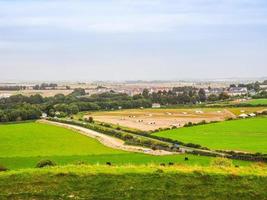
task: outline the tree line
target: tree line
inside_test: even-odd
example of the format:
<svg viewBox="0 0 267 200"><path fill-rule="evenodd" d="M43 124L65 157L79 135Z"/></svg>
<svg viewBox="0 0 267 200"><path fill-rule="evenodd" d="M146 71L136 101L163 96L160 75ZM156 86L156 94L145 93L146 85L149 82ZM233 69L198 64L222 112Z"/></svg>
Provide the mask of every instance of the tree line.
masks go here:
<svg viewBox="0 0 267 200"><path fill-rule="evenodd" d="M194 104L208 102L212 102L216 101L229 99L231 97L225 92L223 92L218 95L214 94L212 94L208 96L203 88L199 89L198 88L185 86L186 87L175 87L171 90L167 91L165 90L151 93L150 94L148 89L144 89L142 93L143 94L135 95L134 98L142 97L149 100L154 103L159 103L162 105L167 105L188 104Z"/></svg>
<svg viewBox="0 0 267 200"><path fill-rule="evenodd" d="M12 96L8 98L4 98L0 99L0 122L19 121L23 120L38 119L44 113L51 117L57 116L58 117L64 117L70 115L77 114L78 112L85 111L109 110L134 108L138 108L142 107L146 108L151 107L152 104L151 101L142 97L136 99L126 94L119 94L112 91L101 94L95 94L90 96L86 96L84 89L75 89L72 93L68 95L58 94L52 97L43 97L38 94L30 96L25 96L20 94Z"/></svg>

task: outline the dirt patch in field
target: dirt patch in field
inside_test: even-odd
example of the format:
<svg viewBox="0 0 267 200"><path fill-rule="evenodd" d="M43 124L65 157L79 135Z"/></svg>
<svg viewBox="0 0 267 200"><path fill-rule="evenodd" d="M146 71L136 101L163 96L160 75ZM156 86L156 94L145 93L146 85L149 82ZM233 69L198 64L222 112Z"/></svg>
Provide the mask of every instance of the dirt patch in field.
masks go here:
<svg viewBox="0 0 267 200"><path fill-rule="evenodd" d="M147 109L141 110L134 109L136 110L126 110L110 112L101 112L91 113L90 115L86 115L85 117L92 116L95 120L119 125L138 129L146 131L150 130L154 130L160 128L165 128L174 126L181 127L185 124L189 122L197 123L204 120L208 122L213 121L222 121L228 118L233 118L236 116L227 110L223 109L178 109Z"/></svg>

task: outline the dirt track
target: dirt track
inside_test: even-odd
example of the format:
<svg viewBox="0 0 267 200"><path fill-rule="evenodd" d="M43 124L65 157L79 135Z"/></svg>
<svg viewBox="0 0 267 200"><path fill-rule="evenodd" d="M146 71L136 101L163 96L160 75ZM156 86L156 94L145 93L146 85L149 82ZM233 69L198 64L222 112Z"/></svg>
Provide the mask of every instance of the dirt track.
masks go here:
<svg viewBox="0 0 267 200"><path fill-rule="evenodd" d="M65 124L56 122L53 122L45 120L40 120L37 122L43 123L50 124L66 128L77 131L78 132L83 135L96 139L104 145L112 148L117 149L123 150L125 151L136 152L153 155L170 155L175 153L161 150L154 150L147 148L136 146L125 145L123 141L119 139L100 133L92 130L81 127L74 125Z"/></svg>

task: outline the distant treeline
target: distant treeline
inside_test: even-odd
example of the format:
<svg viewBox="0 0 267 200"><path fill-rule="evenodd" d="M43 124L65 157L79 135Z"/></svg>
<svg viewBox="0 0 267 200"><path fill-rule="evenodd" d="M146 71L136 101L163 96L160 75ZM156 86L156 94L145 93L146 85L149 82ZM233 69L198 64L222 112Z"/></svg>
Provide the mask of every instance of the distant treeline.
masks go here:
<svg viewBox="0 0 267 200"><path fill-rule="evenodd" d="M106 93L100 94L95 94L91 96L84 96L86 92L82 89L76 89L69 95L58 94L53 97L43 97L38 94L30 96L16 95L12 96L8 98L4 98L0 99L0 122L18 121L32 119L38 119L43 112L47 114L51 117L57 116L58 117L64 117L68 115L76 114L81 111L111 110L116 109L122 108L126 109L131 108L138 108L142 107L146 108L152 106L152 102L148 99L142 97L136 98L129 96L126 94L118 94L111 91Z"/></svg>
<svg viewBox="0 0 267 200"><path fill-rule="evenodd" d="M50 88L54 89L59 85L52 83L47 84L49 83L41 83L43 84L33 86L33 89L36 90L44 90L48 88Z"/></svg>
<svg viewBox="0 0 267 200"><path fill-rule="evenodd" d="M26 86L0 86L0 91L12 91L25 90L26 88Z"/></svg>
<svg viewBox="0 0 267 200"><path fill-rule="evenodd" d="M84 89L80 88L75 89L72 93L68 95L58 94L52 97L43 97L38 94L30 96L16 95L6 98L0 99L0 122L17 121L31 119L38 119L41 115L42 112L51 117L57 116L58 117L63 117L75 114L82 111L113 110L119 109L142 108L147 108L151 107L153 103L159 103L162 105L190 105L200 103L206 103L226 100L230 98L228 94L223 92L218 95L214 94L207 96L204 89L199 89L192 87L176 87L169 91L160 91L151 93L145 88L142 93L132 96L122 93L116 93L113 91L106 92L101 94L94 94L90 96L87 95ZM49 84L41 86L41 87L56 86ZM262 95L267 95L263 91Z"/></svg>
<svg viewBox="0 0 267 200"><path fill-rule="evenodd" d="M148 89L144 89L142 93L143 94L135 95L134 98L142 97L149 100L154 103L159 103L163 105L167 105L188 104L196 104L202 102L212 102L216 101L229 99L230 97L227 93L223 92L218 95L214 94L207 96L205 91L204 89L200 89L193 87L189 87L185 86L187 87L174 87L172 90L166 91L165 90L151 93L150 94Z"/></svg>

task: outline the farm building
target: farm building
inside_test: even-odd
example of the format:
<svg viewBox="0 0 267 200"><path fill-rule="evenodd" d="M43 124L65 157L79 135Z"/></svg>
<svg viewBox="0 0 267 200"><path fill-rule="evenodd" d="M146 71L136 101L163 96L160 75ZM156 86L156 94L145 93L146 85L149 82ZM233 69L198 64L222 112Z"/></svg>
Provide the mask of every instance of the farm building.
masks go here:
<svg viewBox="0 0 267 200"><path fill-rule="evenodd" d="M246 87L231 87L230 89L229 87L229 92L227 93L231 96L234 96L245 95L249 92L248 91Z"/></svg>
<svg viewBox="0 0 267 200"><path fill-rule="evenodd" d="M209 89L205 89L205 92L207 96L209 96L213 94L218 95L226 90L223 89L225 88L207 88Z"/></svg>

